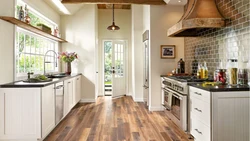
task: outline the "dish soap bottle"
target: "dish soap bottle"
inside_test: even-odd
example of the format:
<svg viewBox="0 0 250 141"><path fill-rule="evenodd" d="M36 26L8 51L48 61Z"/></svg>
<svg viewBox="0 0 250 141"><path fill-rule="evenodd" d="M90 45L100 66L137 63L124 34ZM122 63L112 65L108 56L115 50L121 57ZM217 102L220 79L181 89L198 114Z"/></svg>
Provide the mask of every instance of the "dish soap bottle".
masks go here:
<svg viewBox="0 0 250 141"><path fill-rule="evenodd" d="M202 67L200 63L198 62L197 77L199 79L201 79L201 67Z"/></svg>
<svg viewBox="0 0 250 141"><path fill-rule="evenodd" d="M203 73L203 77L204 79L208 79L208 70L207 65L205 60L204 62Z"/></svg>

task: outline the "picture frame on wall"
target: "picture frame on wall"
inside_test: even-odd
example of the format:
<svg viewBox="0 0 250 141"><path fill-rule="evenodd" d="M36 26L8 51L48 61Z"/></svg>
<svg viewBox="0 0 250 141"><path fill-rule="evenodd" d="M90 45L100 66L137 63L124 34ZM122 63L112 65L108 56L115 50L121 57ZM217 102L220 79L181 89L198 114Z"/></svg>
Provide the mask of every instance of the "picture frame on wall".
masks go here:
<svg viewBox="0 0 250 141"><path fill-rule="evenodd" d="M164 59L174 59L175 57L176 52L175 51L175 45L161 45L161 58Z"/></svg>

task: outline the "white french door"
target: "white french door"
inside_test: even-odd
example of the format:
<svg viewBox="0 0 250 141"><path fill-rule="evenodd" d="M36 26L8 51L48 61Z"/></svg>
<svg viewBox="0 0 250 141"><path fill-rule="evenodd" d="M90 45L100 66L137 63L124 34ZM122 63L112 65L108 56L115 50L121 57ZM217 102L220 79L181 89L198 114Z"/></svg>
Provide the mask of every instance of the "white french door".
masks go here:
<svg viewBox="0 0 250 141"><path fill-rule="evenodd" d="M112 96L115 97L122 96L126 94L126 90L125 75L125 48L126 44L125 41L113 41L112 48L112 94L113 92Z"/></svg>

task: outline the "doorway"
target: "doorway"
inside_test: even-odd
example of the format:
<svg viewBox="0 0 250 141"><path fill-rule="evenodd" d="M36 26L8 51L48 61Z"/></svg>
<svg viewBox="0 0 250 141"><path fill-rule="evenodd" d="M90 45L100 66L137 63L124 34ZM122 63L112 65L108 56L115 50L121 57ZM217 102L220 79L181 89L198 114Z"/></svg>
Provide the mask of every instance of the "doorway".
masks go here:
<svg viewBox="0 0 250 141"><path fill-rule="evenodd" d="M122 96L126 94L126 77L125 73L126 67L126 61L125 57L126 47L126 41L122 40L105 40L104 42L103 40L104 58L104 96L110 96L115 97Z"/></svg>

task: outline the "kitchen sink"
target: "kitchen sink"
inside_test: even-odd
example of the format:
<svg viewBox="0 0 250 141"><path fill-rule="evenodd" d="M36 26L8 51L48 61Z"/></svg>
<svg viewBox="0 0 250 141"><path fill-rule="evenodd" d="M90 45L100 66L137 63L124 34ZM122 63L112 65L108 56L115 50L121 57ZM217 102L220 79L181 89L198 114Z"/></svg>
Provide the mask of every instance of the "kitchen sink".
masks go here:
<svg viewBox="0 0 250 141"><path fill-rule="evenodd" d="M49 75L46 77L51 78L62 78L68 76L65 74L52 74L54 75Z"/></svg>
<svg viewBox="0 0 250 141"><path fill-rule="evenodd" d="M41 80L33 78L28 79L22 81L24 82L27 83L38 83L49 82L53 80L52 78L49 78L45 80Z"/></svg>

